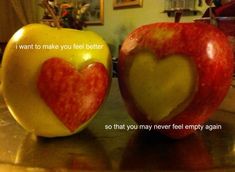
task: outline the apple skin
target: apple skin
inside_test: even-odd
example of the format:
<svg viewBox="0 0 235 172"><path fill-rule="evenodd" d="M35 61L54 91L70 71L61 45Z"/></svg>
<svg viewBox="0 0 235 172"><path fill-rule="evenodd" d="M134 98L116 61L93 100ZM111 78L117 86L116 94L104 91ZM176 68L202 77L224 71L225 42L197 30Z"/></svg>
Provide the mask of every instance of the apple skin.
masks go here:
<svg viewBox="0 0 235 172"><path fill-rule="evenodd" d="M88 119L81 124L78 128L73 131L71 131L58 119L50 108L40 96L37 84L41 68L44 62L54 57L65 61L72 65L78 71L85 66L90 64L97 63L102 64L107 71L108 77L108 87L110 86L111 78L111 57L109 49L106 43L100 36L93 32L61 28L52 28L46 25L40 24L30 24L19 29L12 37L8 43L4 53L2 65L2 82L3 96L12 115L23 128L40 136L50 137L65 136L73 134L83 129L92 120L96 113L95 113ZM74 43L78 45L94 44L98 44L102 46L102 49L90 49L82 48L62 50L58 49L24 49L19 49L19 45L28 45L33 44L44 45L48 45L52 44L57 45L73 45ZM105 95L106 96L110 88L106 88Z"/></svg>
<svg viewBox="0 0 235 172"><path fill-rule="evenodd" d="M207 24L201 23L156 23L140 27L133 31L124 41L120 50L120 54L118 64L118 76L121 93L129 113L138 124L166 124L170 125L174 124L178 125L183 124L195 125L203 123L209 118L223 100L231 84L233 69L233 55L231 46L228 42L226 36L216 28ZM168 116L158 121L150 119L148 114L137 104L130 87L130 79L129 72L132 65L136 58L136 54L142 50L151 52L155 56L154 59L160 61L165 59L169 56L177 54L188 58L192 63L195 69L194 83L194 87L189 95L191 98L187 100L186 106L181 109L174 115ZM183 128L183 129L176 130L172 129L166 130L160 130L161 133L175 139L187 136L193 132L193 130ZM139 73L136 73L137 80L139 79L145 83L145 77L138 78ZM145 90L139 90L139 94L145 95L147 97ZM143 73L142 76L148 76L148 73ZM152 88L151 92L154 93L156 90ZM157 108L158 104L151 103ZM175 78L169 78L170 81ZM163 89L166 85L162 85ZM160 114L155 114L153 115L157 116Z"/></svg>

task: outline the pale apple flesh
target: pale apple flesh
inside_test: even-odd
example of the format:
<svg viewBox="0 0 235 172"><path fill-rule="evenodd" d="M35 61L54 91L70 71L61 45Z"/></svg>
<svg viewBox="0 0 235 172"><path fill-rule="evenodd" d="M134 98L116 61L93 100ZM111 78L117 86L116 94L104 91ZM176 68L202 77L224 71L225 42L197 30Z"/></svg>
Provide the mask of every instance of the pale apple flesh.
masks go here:
<svg viewBox="0 0 235 172"><path fill-rule="evenodd" d="M129 90L132 95L135 102L146 115L147 113L147 118L152 121L157 122L164 119L169 118L177 114L183 110L188 104L192 96L195 91L196 81L195 72L195 68L192 62L187 58L181 55L174 55L167 57L163 60L158 60L153 53L146 51L141 51L136 54L130 66L128 79Z"/></svg>
<svg viewBox="0 0 235 172"><path fill-rule="evenodd" d="M128 112L138 124L186 125L196 125L204 123L215 111L226 95L231 83L233 70L233 55L232 48L224 34L215 27L202 23L155 23L139 27L133 31L125 40L122 45L118 61L118 71L120 91L125 102ZM189 135L195 131L186 129L176 130L172 128L168 130L156 130L172 138L181 138Z"/></svg>
<svg viewBox="0 0 235 172"><path fill-rule="evenodd" d="M110 77L111 69L111 58L108 46L102 38L94 32L60 28L61 29L54 28L41 24L31 24L26 26L25 26L16 32L10 40L5 50L2 63L2 79L3 95L9 109L14 117L26 130L41 136L49 137L64 136L73 134L81 130L92 120L96 113L90 118L76 129L73 128L73 133L68 129L53 112L51 109L40 96L37 86L38 77L43 63L47 60L53 57L58 57L68 62L78 71L86 65L94 63L102 63ZM43 45L50 46L56 45L61 46L68 45L75 46L75 48L67 49L43 49ZM94 49L78 48L79 45L83 46L87 45L92 45L90 44L102 45L102 49ZM32 49L19 49L19 45L29 45L28 48L32 45L40 45L41 49L34 48Z"/></svg>

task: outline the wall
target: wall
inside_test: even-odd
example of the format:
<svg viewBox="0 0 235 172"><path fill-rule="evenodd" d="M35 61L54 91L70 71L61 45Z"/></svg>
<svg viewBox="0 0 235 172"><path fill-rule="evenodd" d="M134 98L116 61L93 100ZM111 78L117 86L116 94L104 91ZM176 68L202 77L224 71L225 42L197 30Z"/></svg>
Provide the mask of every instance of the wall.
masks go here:
<svg viewBox="0 0 235 172"><path fill-rule="evenodd" d="M143 0L143 8L133 8L113 10L113 0L104 0L104 25L100 26L88 26L87 29L92 30L100 34L106 40L108 44L112 45L112 54L117 57L118 51L118 47L129 32L131 32L135 28L145 24L156 22L173 22L174 18L168 17L166 13L163 13L164 7L164 0ZM6 42L15 31L20 27L21 27L20 22L13 10L9 11L10 5L9 1L0 1L0 15L0 22L1 20L0 29L0 42ZM41 18L43 13L42 9L37 4L42 0L24 0L24 5L30 7L25 9L31 9L33 3L35 7L35 14L27 14L29 15L33 15L37 18ZM196 18L200 18L201 14L197 16L191 16L183 17L182 20L184 22L191 22ZM207 8L204 2L204 6L198 10L204 11Z"/></svg>
<svg viewBox="0 0 235 172"><path fill-rule="evenodd" d="M110 44L114 46L114 50L112 50L112 55L117 56L118 45L120 45L126 35L135 28L145 24L156 22L170 22L174 21L174 18L168 17L166 13L162 13L164 9L164 0L143 0L143 8L133 8L113 10L113 0L104 0L104 26L88 26L87 29L92 30L102 35L105 40ZM184 22L191 22L196 18L200 18L201 14L197 16L191 16L183 17L181 21ZM199 10L203 11L208 7L204 4Z"/></svg>

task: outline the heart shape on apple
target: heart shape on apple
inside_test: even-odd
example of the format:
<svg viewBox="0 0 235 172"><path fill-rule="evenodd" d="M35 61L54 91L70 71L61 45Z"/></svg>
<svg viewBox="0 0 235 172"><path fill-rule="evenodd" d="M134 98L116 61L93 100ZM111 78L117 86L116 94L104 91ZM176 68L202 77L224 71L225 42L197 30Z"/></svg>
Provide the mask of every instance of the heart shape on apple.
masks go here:
<svg viewBox="0 0 235 172"><path fill-rule="evenodd" d="M4 52L2 64L2 90L5 101L11 113L20 125L28 131L40 136L49 137L55 137L71 135L80 131L87 126L96 115L109 91L111 79L111 57L109 49L105 41L96 33L89 31L83 31L65 28L53 28L43 24L31 24L23 27L16 32L9 41Z"/></svg>
<svg viewBox="0 0 235 172"><path fill-rule="evenodd" d="M39 76L37 84L40 95L55 114L64 124L72 133L81 125L91 118L103 102L108 86L109 78L108 73L104 66L100 63L93 63L86 66L79 72L74 68L71 64L64 60L59 58L50 58L43 63Z"/></svg>
<svg viewBox="0 0 235 172"><path fill-rule="evenodd" d="M143 26L136 29L126 38L121 47L118 64L119 84L122 96L124 99L129 113L138 124L167 124L172 126L172 124L179 125L196 125L205 122L212 114L223 100L231 84L233 67L233 55L231 46L226 37L221 31L214 27L203 23L156 23ZM172 127L168 130L161 130L160 132L172 138L181 138L191 134L194 130L184 129L173 129Z"/></svg>
<svg viewBox="0 0 235 172"><path fill-rule="evenodd" d="M193 94L191 94L195 89L194 72L195 68L189 60L189 58L173 55L163 59L157 60L154 55L145 51L137 54L135 60L132 65L129 71L129 86L130 92L137 105L141 110L147 114L152 114L153 112L160 115L152 115L148 116L151 120L155 120L159 121L169 114L178 113L174 111L187 107L186 106L187 100L191 98ZM139 94L141 89L145 94ZM153 100L154 104L152 102ZM177 107L177 109L174 108Z"/></svg>

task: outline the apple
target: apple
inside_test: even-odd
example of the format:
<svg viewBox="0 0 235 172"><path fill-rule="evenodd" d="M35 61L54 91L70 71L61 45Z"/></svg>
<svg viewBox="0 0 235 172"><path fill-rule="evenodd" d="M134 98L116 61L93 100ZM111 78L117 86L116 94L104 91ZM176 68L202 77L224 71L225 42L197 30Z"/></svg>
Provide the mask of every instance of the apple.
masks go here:
<svg viewBox="0 0 235 172"><path fill-rule="evenodd" d="M14 118L28 131L32 132L40 136L50 137L65 136L70 135L82 130L94 117L101 106L108 92L111 78L111 59L109 50L107 45L101 37L95 33L90 31L83 31L61 28L54 28L41 24L30 24L18 30L9 41L3 56L2 69L2 83L3 95L9 109Z"/></svg>
<svg viewBox="0 0 235 172"><path fill-rule="evenodd" d="M204 23L156 23L140 27L135 30L125 39L120 50L120 54L118 64L119 86L129 113L138 124L163 125L170 125L170 129L162 129L160 132L172 138L181 138L191 134L194 130L185 128L184 125L196 125L205 122L216 109L224 98L229 88L232 79L233 67L233 55L231 46L223 33L214 27ZM182 129L173 129L172 124L183 126Z"/></svg>

